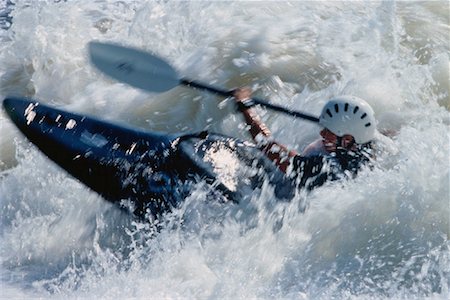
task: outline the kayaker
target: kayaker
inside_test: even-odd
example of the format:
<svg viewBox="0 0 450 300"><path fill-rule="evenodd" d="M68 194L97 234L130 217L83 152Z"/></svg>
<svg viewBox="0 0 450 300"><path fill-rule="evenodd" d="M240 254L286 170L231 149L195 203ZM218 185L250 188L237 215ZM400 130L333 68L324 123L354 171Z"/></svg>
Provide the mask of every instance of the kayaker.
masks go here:
<svg viewBox="0 0 450 300"><path fill-rule="evenodd" d="M301 154L274 140L270 131L260 118L254 109L248 106L251 96L251 89L246 87L235 90L234 95L238 108L242 113L249 128L250 134L261 150L277 165L279 169L292 178L296 179L296 184L310 188L321 185L329 179L333 180L344 177L354 177L361 167L368 164L373 158L373 143L376 131L376 122L373 111L369 104L363 100L352 96L344 96L331 99L323 108L318 122L323 127L320 132L321 138L307 146Z"/></svg>

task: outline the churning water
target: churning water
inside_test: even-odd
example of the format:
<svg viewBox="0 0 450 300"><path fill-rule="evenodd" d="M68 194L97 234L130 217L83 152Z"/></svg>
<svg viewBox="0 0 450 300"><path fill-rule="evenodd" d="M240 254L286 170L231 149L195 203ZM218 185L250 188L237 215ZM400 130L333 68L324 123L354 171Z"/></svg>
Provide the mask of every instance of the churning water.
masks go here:
<svg viewBox="0 0 450 300"><path fill-rule="evenodd" d="M93 298L128 298L273 299L448 299L450 278L450 195L449 5L448 1L396 2L346 2L328 1L294 2L138 1L92 0L66 1L2 0L0 4L0 99L10 95L29 96L65 109L95 116L115 122L162 132L192 132L206 129L249 140L231 101L181 87L162 94L151 94L108 79L89 64L86 47L90 40L115 42L143 49L166 58L184 76L226 88L252 84L258 95L280 105L318 115L326 100L335 95L352 94L365 99L372 105L379 120L379 129L393 133L393 146L379 155L376 169L362 173L354 181L330 183L289 203L276 203L269 185L247 203L239 205L220 204L206 198L201 187L194 191L182 207L162 220L159 233L151 225L140 223L103 200L57 167L25 140L0 110L0 298L38 298L55 299ZM304 121L261 110L263 117L278 140L299 151L318 136L319 128Z"/></svg>

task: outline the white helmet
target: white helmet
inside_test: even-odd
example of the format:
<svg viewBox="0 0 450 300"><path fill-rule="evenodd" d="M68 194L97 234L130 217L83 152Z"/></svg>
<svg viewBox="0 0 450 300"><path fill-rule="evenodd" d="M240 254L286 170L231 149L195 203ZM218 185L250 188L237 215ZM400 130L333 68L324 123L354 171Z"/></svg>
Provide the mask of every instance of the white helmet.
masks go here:
<svg viewBox="0 0 450 300"><path fill-rule="evenodd" d="M374 139L376 130L376 122L373 110L367 102L359 98L352 96L342 96L331 99L323 108L318 122L333 133L340 137L347 134L352 135L354 138L356 143L363 144L371 141Z"/></svg>

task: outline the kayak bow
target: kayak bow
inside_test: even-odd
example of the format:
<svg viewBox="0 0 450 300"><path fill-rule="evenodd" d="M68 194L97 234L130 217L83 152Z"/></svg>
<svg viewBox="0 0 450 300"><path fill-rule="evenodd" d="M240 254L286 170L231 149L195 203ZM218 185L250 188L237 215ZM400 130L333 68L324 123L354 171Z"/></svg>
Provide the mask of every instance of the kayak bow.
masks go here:
<svg viewBox="0 0 450 300"><path fill-rule="evenodd" d="M215 198L219 197L225 201L230 200L238 203L243 197L251 195L261 184L266 179L278 186L290 186L281 172L255 147L239 140L221 135L204 132L199 134L181 135L171 135L128 128L89 117L54 108L32 100L17 98L7 98L2 102L6 112L22 133L48 157L69 173L108 201L120 205L126 200L131 201L132 212L141 217L148 212L154 215L159 215L179 205L184 198L189 195L193 184L200 182L207 183ZM280 196L290 197L289 193Z"/></svg>

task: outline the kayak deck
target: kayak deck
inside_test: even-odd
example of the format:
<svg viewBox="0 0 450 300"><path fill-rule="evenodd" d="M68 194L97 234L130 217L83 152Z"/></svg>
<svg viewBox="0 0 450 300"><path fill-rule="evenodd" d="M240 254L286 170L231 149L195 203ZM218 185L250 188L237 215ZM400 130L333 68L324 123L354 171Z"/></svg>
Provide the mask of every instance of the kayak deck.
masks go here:
<svg viewBox="0 0 450 300"><path fill-rule="evenodd" d="M127 199L131 204L131 209L137 216L142 216L149 212L154 215L159 215L178 205L190 192L190 186L200 181L207 183L222 194L224 199L237 202L244 197L251 194L266 178L275 184L286 185L286 178L257 148L242 141L221 135L206 132L188 135L170 135L128 128L93 118L54 108L29 99L15 98L8 98L3 101L3 106L11 119L27 138L52 160L69 173L108 201L121 205Z"/></svg>

